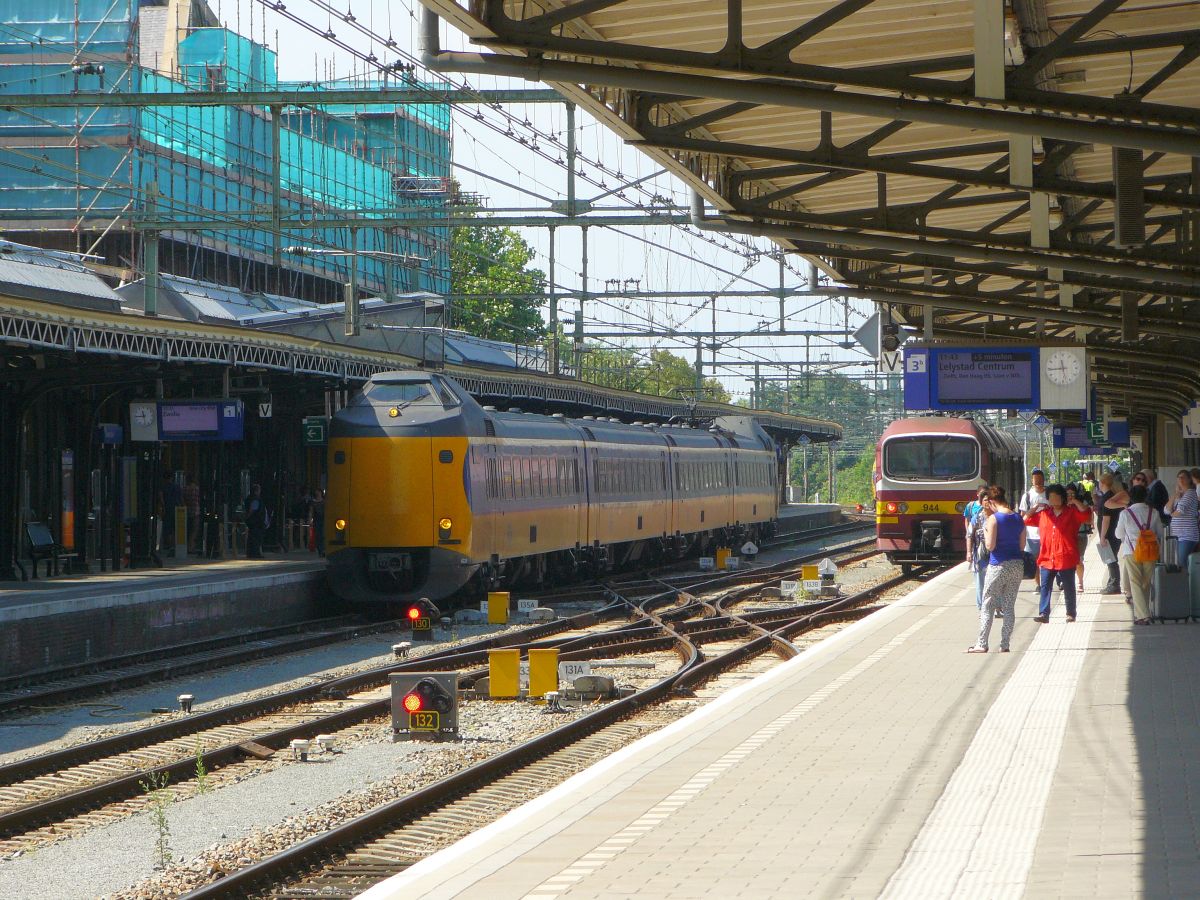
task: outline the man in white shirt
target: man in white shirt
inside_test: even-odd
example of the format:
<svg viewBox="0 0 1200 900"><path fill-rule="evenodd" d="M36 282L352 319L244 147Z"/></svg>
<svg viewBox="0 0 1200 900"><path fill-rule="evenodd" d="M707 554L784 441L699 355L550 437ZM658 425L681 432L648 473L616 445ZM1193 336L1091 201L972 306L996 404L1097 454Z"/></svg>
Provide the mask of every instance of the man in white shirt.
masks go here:
<svg viewBox="0 0 1200 900"><path fill-rule="evenodd" d="M1045 487L1044 473L1041 468L1034 467L1031 472L1032 485L1022 496L1018 506L1018 512L1023 516L1027 515L1030 511L1048 503ZM1027 536L1026 551L1036 555L1040 547L1040 537L1038 528L1034 526L1026 526Z"/></svg>

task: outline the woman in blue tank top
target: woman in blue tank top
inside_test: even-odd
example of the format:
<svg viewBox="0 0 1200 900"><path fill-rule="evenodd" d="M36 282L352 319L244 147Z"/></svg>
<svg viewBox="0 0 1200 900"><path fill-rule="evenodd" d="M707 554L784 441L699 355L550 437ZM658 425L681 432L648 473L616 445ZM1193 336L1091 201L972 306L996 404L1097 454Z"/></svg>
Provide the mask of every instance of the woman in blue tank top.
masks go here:
<svg viewBox="0 0 1200 900"><path fill-rule="evenodd" d="M987 653L993 617L998 614L1003 620L1000 652L1009 652L1011 635L1015 624L1015 601L1023 575L1023 551L1026 536L1024 519L1012 510L1007 501L1004 488L993 485L985 503L991 512L986 524L984 539L989 552L988 568L985 580L983 605L980 614L979 634L976 644L967 649L967 653Z"/></svg>

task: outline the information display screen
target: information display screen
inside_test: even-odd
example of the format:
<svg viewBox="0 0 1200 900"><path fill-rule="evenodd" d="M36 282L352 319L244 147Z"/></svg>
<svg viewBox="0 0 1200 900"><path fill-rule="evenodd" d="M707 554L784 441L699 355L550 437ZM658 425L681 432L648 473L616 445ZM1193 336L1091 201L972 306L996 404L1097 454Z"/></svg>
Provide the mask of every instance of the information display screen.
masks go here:
<svg viewBox="0 0 1200 900"><path fill-rule="evenodd" d="M935 368L936 397L938 404L992 407L1025 406L1034 402L1037 377L1037 350L980 350L942 350L935 353Z"/></svg>
<svg viewBox="0 0 1200 900"><path fill-rule="evenodd" d="M162 403L160 408L161 426L163 434L214 434L219 430L220 420L220 410L218 404L176 404Z"/></svg>
<svg viewBox="0 0 1200 900"><path fill-rule="evenodd" d="M1088 434L1087 429L1081 426L1065 426L1053 428L1053 447L1062 449L1069 448L1079 448L1091 446L1092 442Z"/></svg>

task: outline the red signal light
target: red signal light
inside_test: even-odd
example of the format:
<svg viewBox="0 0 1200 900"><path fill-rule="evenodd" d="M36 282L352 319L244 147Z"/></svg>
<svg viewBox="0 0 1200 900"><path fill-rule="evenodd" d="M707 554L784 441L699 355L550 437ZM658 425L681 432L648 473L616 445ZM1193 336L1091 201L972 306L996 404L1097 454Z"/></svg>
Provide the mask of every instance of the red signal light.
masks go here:
<svg viewBox="0 0 1200 900"><path fill-rule="evenodd" d="M416 620L422 617L422 609L418 606L412 606L407 610L407 615L410 620Z"/></svg>
<svg viewBox="0 0 1200 900"><path fill-rule="evenodd" d="M418 694L414 692L407 693L402 701L402 705L407 712L412 713L418 712L422 710L424 706L423 698Z"/></svg>
<svg viewBox="0 0 1200 900"><path fill-rule="evenodd" d="M898 505L894 502L888 502L886 505L886 512L890 514L894 514L898 512Z"/></svg>

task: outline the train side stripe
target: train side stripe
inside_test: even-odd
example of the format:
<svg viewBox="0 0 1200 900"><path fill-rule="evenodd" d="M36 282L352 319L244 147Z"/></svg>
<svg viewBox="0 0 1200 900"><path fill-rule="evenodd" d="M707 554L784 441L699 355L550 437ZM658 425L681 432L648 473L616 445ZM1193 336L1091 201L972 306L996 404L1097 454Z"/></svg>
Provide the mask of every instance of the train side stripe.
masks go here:
<svg viewBox="0 0 1200 900"><path fill-rule="evenodd" d="M876 505L876 516L887 515L896 515L897 511L886 508L888 503L903 504L908 508L899 510L901 515L922 515L939 514L962 515L961 508L955 508L961 505L965 505L965 501L941 501L912 499L914 500L905 500L878 501Z"/></svg>

